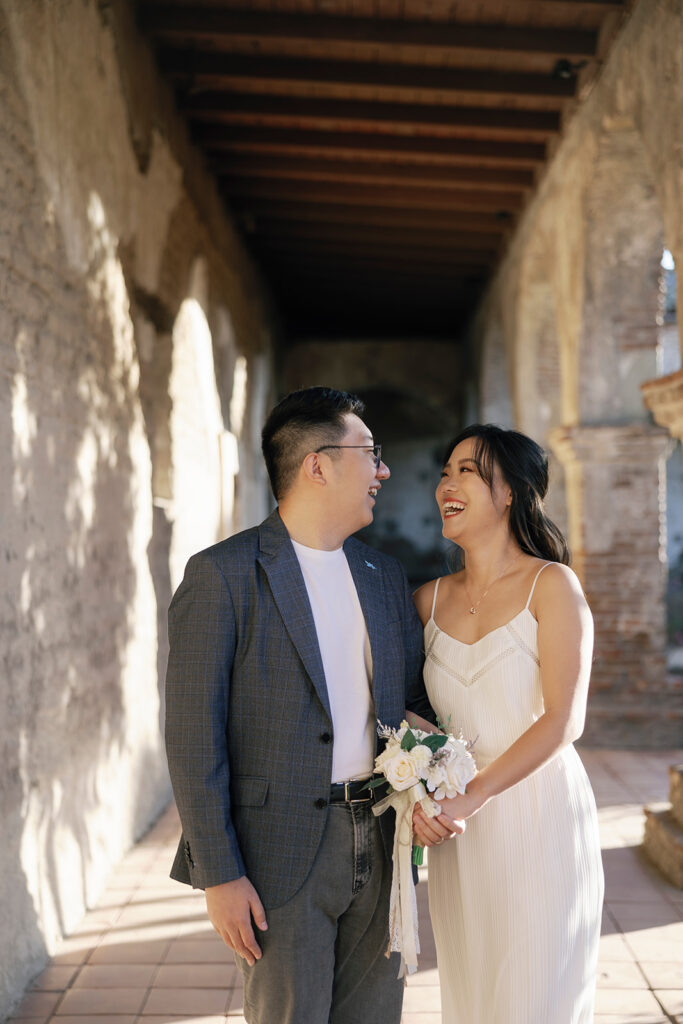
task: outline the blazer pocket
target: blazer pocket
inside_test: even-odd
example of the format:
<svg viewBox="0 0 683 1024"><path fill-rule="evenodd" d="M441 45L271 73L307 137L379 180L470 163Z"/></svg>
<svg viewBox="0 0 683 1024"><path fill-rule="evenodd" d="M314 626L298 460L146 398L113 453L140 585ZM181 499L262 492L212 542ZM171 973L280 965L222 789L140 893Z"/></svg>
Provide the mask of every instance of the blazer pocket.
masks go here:
<svg viewBox="0 0 683 1024"><path fill-rule="evenodd" d="M266 800L269 784L267 779L258 777L240 776L233 776L231 785L232 795L232 803L236 806L263 806Z"/></svg>

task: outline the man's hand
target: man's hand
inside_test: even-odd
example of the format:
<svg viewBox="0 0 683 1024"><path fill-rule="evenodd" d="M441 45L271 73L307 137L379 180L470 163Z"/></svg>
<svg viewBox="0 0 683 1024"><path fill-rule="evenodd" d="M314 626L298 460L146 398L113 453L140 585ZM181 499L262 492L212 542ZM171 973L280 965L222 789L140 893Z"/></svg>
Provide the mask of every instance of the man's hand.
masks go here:
<svg viewBox="0 0 683 1024"><path fill-rule="evenodd" d="M263 931L267 929L266 915L263 906L255 889L245 875L236 880L206 888L205 893L208 916L214 928L226 944L253 966L256 960L261 958L262 952L256 941L251 921L252 917L257 927Z"/></svg>
<svg viewBox="0 0 683 1024"><path fill-rule="evenodd" d="M445 841L463 833L466 827L466 821L450 817L444 814L440 814L433 818L428 818L417 802L413 811L413 828L415 837L421 845L428 847L435 845L439 845Z"/></svg>

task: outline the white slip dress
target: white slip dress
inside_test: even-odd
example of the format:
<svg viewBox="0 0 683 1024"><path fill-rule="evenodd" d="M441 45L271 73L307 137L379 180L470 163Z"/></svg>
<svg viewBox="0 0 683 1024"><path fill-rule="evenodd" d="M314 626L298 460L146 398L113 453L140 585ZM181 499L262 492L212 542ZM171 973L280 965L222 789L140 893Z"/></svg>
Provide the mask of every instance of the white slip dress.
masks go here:
<svg viewBox="0 0 683 1024"><path fill-rule="evenodd" d="M429 906L436 944L442 1001L442 1024L592 1024L604 884L595 801L587 775L571 744L530 776L494 798L469 820L465 834L428 851ZM425 627L425 684L433 708L450 730L476 741L473 754L480 769L502 754L544 712L537 645L537 621L528 609L536 582L546 563L535 577L525 608L507 623L468 645L441 631L434 619L439 580L435 586L431 615Z"/></svg>

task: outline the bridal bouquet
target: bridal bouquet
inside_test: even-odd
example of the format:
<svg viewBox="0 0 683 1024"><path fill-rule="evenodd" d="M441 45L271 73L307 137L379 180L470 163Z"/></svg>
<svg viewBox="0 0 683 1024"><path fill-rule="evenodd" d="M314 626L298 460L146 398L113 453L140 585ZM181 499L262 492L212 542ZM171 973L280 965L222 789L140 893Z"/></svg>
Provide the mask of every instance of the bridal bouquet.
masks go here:
<svg viewBox="0 0 683 1024"><path fill-rule="evenodd" d="M437 801L464 793L467 785L476 773L476 765L470 751L472 744L440 728L438 732L427 732L411 726L404 720L398 730L378 723L378 734L387 741L385 749L376 757L374 773L383 776L368 783L368 789L389 783L388 794L373 807L373 814L379 815L392 806L396 812L390 911L390 936L389 951L401 952L401 965L399 976L416 971L419 948L417 912L411 864L422 865L423 847L413 845L412 817L414 804L418 801L429 818L442 812Z"/></svg>

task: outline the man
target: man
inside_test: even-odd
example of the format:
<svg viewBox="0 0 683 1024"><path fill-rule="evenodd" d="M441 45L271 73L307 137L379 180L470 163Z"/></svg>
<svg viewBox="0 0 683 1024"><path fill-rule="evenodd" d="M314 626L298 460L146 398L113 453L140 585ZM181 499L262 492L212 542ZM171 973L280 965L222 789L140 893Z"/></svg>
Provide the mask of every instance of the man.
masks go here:
<svg viewBox="0 0 683 1024"><path fill-rule="evenodd" d="M278 508L262 523L193 556L169 611L170 653L166 687L168 760L183 833L171 875L206 891L207 911L214 927L236 954L244 975L245 1015L250 1024L399 1024L403 989L396 953L386 958L393 822L388 813L376 820L365 781L371 774L377 745L376 720L398 727L406 708L433 719L422 683L422 633L403 571L396 561L369 548L350 535L372 522L376 496L390 472L361 416L365 408L356 396L318 386L292 393L273 409L263 429L261 445Z"/></svg>

